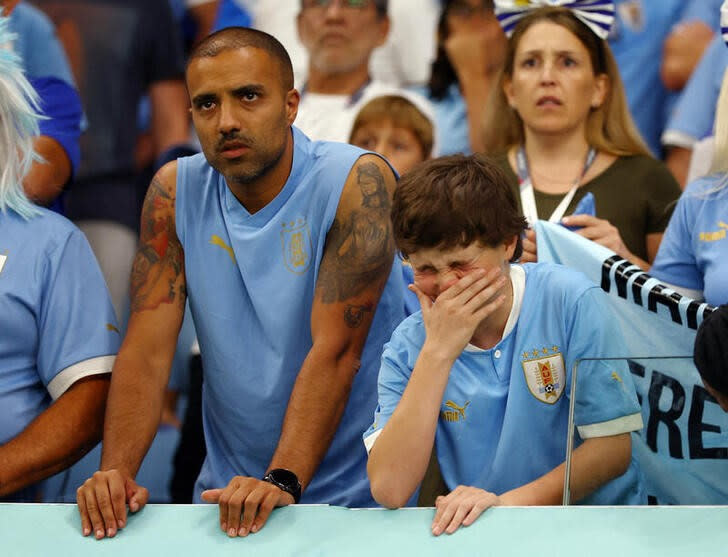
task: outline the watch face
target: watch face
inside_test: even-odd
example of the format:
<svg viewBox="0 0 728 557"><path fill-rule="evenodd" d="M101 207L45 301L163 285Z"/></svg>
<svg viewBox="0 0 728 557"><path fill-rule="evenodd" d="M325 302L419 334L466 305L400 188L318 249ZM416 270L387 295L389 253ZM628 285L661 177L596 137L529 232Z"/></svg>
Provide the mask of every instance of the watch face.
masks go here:
<svg viewBox="0 0 728 557"><path fill-rule="evenodd" d="M286 469L274 469L269 472L264 479L265 480L276 485L281 489L289 493L293 496L295 504L299 502L301 495L301 485L296 475L292 472Z"/></svg>
<svg viewBox="0 0 728 557"><path fill-rule="evenodd" d="M271 478L276 482L282 484L291 489L296 488L299 484L297 476L292 472L288 470L282 469L275 469L277 470L272 470L269 474Z"/></svg>

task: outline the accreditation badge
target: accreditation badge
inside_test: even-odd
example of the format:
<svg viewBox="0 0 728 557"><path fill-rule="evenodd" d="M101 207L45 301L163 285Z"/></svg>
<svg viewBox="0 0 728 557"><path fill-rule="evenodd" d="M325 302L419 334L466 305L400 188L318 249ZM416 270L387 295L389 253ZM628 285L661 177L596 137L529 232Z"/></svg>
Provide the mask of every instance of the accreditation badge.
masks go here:
<svg viewBox="0 0 728 557"><path fill-rule="evenodd" d="M565 365L563 357L557 347L537 349L523 354L522 365L526 381L531 394L540 401L549 404L553 404L558 401L563 393L566 381Z"/></svg>

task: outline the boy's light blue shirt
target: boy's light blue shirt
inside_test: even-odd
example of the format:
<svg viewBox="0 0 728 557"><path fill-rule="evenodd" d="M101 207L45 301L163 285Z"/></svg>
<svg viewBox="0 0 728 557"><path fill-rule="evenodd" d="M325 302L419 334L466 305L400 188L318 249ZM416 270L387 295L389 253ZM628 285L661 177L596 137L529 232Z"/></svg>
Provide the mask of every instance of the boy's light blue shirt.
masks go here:
<svg viewBox="0 0 728 557"><path fill-rule="evenodd" d="M449 489L462 485L476 486L499 494L535 480L561 464L565 458L570 383L573 365L576 359L620 354L619 332L607 317L609 311L602 292L581 274L560 266L542 263L510 267L514 283L514 307L520 302L520 310L513 310L503 339L490 350L482 350L472 347L463 352L452 368L444 395L436 432L435 447L443 478ZM585 362L580 365L575 421L582 439L640 429L642 421L629 371L605 362ZM384 351L379 379L379 403L372 425L363 437L370 450L401 399L425 339L423 316L419 312L409 317L398 327ZM647 500L636 462L633 458L626 474L601 487L583 502L593 504L642 504ZM522 297L518 298L516 282L519 272L525 281ZM544 380L543 367L551 372L552 381Z"/></svg>

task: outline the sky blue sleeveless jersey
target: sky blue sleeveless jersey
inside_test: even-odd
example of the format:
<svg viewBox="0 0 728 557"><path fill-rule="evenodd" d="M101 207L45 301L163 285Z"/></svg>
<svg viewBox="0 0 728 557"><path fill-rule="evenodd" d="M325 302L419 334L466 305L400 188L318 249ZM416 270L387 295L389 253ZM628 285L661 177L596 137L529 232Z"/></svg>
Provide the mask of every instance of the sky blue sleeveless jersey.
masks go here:
<svg viewBox="0 0 728 557"><path fill-rule="evenodd" d="M203 489L224 487L235 474L262 478L278 443L285 411L297 374L312 344L310 321L315 286L327 234L333 222L344 183L355 161L366 152L346 144L311 141L294 127L294 153L291 173L281 192L268 205L251 216L228 189L224 177L208 165L202 154L178 160L176 215L177 232L184 249L188 294L204 365L203 418L208 454L196 486L195 499ZM400 267L394 267L379 303L345 413L326 456L302 498L302 503L326 503L349 506L374 506L366 474L366 452L360 440L376 406L376 383L382 347L403 317L402 280Z"/></svg>

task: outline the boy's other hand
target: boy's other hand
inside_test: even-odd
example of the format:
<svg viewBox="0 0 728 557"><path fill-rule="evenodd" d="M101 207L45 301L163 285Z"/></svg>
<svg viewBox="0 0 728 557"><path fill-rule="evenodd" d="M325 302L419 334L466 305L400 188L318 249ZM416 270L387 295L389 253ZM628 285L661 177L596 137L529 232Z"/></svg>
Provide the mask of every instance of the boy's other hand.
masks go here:
<svg viewBox="0 0 728 557"><path fill-rule="evenodd" d="M452 534L461 526L469 526L487 509L494 506L499 506L503 503L496 494L475 487L459 485L449 495L437 497L435 504L436 511L431 528L433 535L438 536L444 532Z"/></svg>

